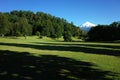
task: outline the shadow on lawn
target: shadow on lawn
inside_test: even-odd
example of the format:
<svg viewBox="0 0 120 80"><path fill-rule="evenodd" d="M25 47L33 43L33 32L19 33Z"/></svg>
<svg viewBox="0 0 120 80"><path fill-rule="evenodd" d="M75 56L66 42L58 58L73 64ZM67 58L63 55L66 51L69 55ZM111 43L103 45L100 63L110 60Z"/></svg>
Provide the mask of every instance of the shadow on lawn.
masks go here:
<svg viewBox="0 0 120 80"><path fill-rule="evenodd" d="M93 47L98 47L107 48L116 49L120 49L120 46L113 45L109 45L109 42L108 45L103 45L102 43L102 46L99 42L99 44L90 44L87 42L84 44L79 44L71 43L73 44L69 43L63 43L65 44L61 43L50 43L46 42L48 43L44 42L45 43L41 42L34 42L32 43L40 44L53 45L63 45L76 46L80 46ZM104 44L106 44L105 42ZM116 44L115 42L114 44ZM87 45L87 43L88 43L88 44Z"/></svg>
<svg viewBox="0 0 120 80"><path fill-rule="evenodd" d="M42 50L50 50L65 51L69 51L78 52L82 52L94 54L100 54L107 55L116 56L120 56L120 50L109 49L105 49L101 48L103 49L96 48L92 48L94 45L85 44L81 45L76 45L72 44L74 45L70 45L64 44L66 45L60 45L62 44L57 45L53 43L54 44L46 43L42 43L38 45L28 44L24 44L10 43L0 43L0 45L14 46L18 47L31 48ZM96 45L96 47L99 47L99 45Z"/></svg>
<svg viewBox="0 0 120 80"><path fill-rule="evenodd" d="M28 53L24 52L20 53L21 52L16 52L4 50L0 50L0 80L113 80L105 76L113 76L117 75L113 73L108 71L104 71L97 69L91 68L96 65L93 65L92 63L80 61L77 61L73 59L62 57L57 56L53 55L43 55L36 57L37 56L33 56Z"/></svg>

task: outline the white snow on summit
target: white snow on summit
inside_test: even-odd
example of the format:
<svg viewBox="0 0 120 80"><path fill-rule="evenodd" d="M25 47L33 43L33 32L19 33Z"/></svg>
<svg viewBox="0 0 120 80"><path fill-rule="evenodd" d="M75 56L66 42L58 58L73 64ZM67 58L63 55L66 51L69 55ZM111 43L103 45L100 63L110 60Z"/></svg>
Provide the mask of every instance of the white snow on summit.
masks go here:
<svg viewBox="0 0 120 80"><path fill-rule="evenodd" d="M80 27L92 27L96 26L96 25L92 23L87 21L88 22L83 23Z"/></svg>
<svg viewBox="0 0 120 80"><path fill-rule="evenodd" d="M91 27L95 27L97 25L90 22L86 21L88 22L83 23L80 27L80 29L88 32L89 31Z"/></svg>

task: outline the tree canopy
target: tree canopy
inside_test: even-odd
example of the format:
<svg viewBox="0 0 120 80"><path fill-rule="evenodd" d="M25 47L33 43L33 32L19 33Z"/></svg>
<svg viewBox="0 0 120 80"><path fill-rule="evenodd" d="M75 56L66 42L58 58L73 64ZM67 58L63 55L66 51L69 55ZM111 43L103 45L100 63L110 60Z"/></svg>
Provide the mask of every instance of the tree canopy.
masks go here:
<svg viewBox="0 0 120 80"><path fill-rule="evenodd" d="M53 38L60 38L60 37L65 35L66 31L70 34L70 38L72 36L77 36L77 35L76 31L81 30L71 22L72 23L67 22L65 19L53 16L52 15L41 12L37 12L35 13L31 11L25 11L19 10L21 11L14 10L13 11L4 13L0 13L0 32L1 36L3 34L9 36L18 36L22 35L20 36L27 35L35 35L37 31L39 31L41 35L41 36L45 36Z"/></svg>
<svg viewBox="0 0 120 80"><path fill-rule="evenodd" d="M92 27L88 33L89 40L94 41L109 41L120 40L120 22L113 22L112 24L108 25L97 25L96 27Z"/></svg>

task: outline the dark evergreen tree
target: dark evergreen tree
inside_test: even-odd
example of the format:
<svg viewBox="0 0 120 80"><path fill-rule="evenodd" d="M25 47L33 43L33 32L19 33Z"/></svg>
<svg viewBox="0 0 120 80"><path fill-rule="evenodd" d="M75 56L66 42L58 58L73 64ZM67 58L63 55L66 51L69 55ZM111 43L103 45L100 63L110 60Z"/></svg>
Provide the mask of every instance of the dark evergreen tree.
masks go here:
<svg viewBox="0 0 120 80"><path fill-rule="evenodd" d="M71 33L69 31L65 31L63 35L64 41L68 42L72 41L71 37Z"/></svg>
<svg viewBox="0 0 120 80"><path fill-rule="evenodd" d="M7 16L1 13L0 14L0 35L3 36L7 34L7 32L8 34L10 30L9 29L9 24L10 26Z"/></svg>
<svg viewBox="0 0 120 80"><path fill-rule="evenodd" d="M64 27L64 34L63 35L64 41L68 41L66 42L72 41L71 36L72 38L71 29L71 28L69 24L66 24Z"/></svg>

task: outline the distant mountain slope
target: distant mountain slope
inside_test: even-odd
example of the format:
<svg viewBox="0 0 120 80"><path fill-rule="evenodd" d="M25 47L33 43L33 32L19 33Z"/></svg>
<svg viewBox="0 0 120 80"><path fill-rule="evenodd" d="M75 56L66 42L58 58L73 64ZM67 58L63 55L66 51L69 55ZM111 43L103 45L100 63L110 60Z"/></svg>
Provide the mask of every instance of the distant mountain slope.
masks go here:
<svg viewBox="0 0 120 80"><path fill-rule="evenodd" d="M88 22L83 23L80 27L81 30L88 31L90 30L90 28L95 26L97 25L90 22L86 21Z"/></svg>

